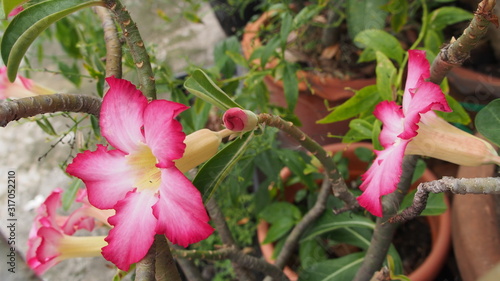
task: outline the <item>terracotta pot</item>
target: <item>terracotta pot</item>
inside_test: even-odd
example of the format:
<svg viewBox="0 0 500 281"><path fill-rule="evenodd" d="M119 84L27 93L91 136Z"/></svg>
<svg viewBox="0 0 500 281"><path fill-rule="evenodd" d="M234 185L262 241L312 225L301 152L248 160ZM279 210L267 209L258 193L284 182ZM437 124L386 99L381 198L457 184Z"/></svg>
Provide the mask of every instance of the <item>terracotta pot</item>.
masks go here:
<svg viewBox="0 0 500 281"><path fill-rule="evenodd" d="M500 236L498 216L496 214L497 203L493 195L471 195L456 195L453 197L452 220L452 237L455 256L462 280L465 281L472 281L479 280L479 278L493 268L500 262ZM457 177L461 178L488 177L493 175L495 170L495 165L484 165L476 167L466 167L460 166Z"/></svg>
<svg viewBox="0 0 500 281"><path fill-rule="evenodd" d="M492 100L500 97L500 78L485 74L463 67L455 67L447 75L450 87L451 94L458 100L464 102L475 104L486 104Z"/></svg>
<svg viewBox="0 0 500 281"><path fill-rule="evenodd" d="M420 266L408 276L413 281L426 281L433 280L439 273L447 259L450 247L451 239L451 214L449 208L446 212L438 216L430 216L426 217L429 224L431 234L432 244L430 253ZM327 151L334 153L339 151L343 151L343 156L349 158L349 165L350 177L348 181L355 180L366 171L367 163L359 160L354 154L355 148L362 147L373 149L372 145L368 143L339 144L331 144L324 147ZM264 257L268 262L273 263L272 256L274 249L274 245L270 243L260 246ZM269 225L266 221L261 221L257 227L257 235L260 243L265 239ZM430 170L425 170L423 175L411 188L416 188L419 183L435 180L437 179ZM287 191L291 190L290 194L285 194L285 200L292 202L296 192L301 188L299 184L285 187ZM297 280L298 276L291 268L285 266L284 273L292 280ZM282 179L285 180L291 175L290 169L284 168L280 174ZM449 207L449 200L444 196L446 205Z"/></svg>
<svg viewBox="0 0 500 281"><path fill-rule="evenodd" d="M328 107L333 107L339 105L349 98L353 96L354 92L350 89L358 90L366 86L375 84L377 78L349 80L344 80L333 77L329 75L300 70L297 71L299 94L299 100L294 112L301 121L303 131L321 144L339 142L340 138L327 138L328 133L335 135L344 135L348 130L348 121L332 123L333 124L316 124L316 121L325 117L329 112L324 101L328 100ZM271 16L271 12L267 12L254 22L247 24L241 43L244 56L249 59L254 50L263 45L258 35L260 27L266 23ZM287 106L284 94L283 81L276 81L270 76L266 76L264 81L271 94L271 103L283 107ZM278 64L276 59L268 62L266 67L272 68Z"/></svg>

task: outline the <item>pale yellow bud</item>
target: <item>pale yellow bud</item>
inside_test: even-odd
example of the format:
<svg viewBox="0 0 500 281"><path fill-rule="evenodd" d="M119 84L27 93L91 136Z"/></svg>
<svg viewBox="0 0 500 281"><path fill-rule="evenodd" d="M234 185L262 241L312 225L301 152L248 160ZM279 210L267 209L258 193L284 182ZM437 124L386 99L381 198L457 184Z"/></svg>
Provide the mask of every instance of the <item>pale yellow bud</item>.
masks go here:
<svg viewBox="0 0 500 281"><path fill-rule="evenodd" d="M406 149L405 154L412 155L410 154L426 156L443 160L460 165L469 166L476 166L484 164L494 163L500 166L500 158L494 148L487 142L481 139L463 131L455 127L436 115L424 114L419 123L418 135L411 140Z"/></svg>
<svg viewBox="0 0 500 281"><path fill-rule="evenodd" d="M224 130L217 132L212 131L208 129L201 129L187 136L184 142L186 144L186 148L183 157L175 161L176 167L183 173L188 171L213 157L217 152L223 138L228 136L233 133L231 130Z"/></svg>

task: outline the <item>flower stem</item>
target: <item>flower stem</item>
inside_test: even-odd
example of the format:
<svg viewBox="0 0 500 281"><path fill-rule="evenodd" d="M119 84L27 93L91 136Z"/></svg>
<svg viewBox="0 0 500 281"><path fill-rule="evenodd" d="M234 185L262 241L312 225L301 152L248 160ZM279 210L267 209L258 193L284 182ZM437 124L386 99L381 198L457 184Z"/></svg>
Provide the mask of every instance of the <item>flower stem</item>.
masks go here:
<svg viewBox="0 0 500 281"><path fill-rule="evenodd" d="M395 231L398 225L397 224L385 223L398 212L399 205L408 191L411 185L411 181L415 168L418 156L405 156L402 168L403 170L401 180L398 185L398 189L394 192L383 197L384 212L384 217L381 218L377 218L374 232L372 237L371 242L361 266L353 280L356 281L361 281L370 280L375 272L381 268L388 251Z"/></svg>
<svg viewBox="0 0 500 281"><path fill-rule="evenodd" d="M156 272L155 273L156 281L181 281L181 279L171 252L170 247L168 241L164 235L155 235L156 255L156 265L155 263Z"/></svg>
<svg viewBox="0 0 500 281"><path fill-rule="evenodd" d="M106 70L105 77L115 76L117 78L122 78L122 63L121 65L122 53L121 44L118 37L117 30L110 11L103 7L95 7L95 11L101 20L103 29L106 48Z"/></svg>
<svg viewBox="0 0 500 281"><path fill-rule="evenodd" d="M469 25L458 39L454 40L448 45L443 48L435 59L432 64L430 81L431 81L439 85L444 78L451 69L456 66L460 66L469 56L470 52L478 43L486 33L490 23L494 23L498 28L498 20L492 11L496 2L495 0L483 0L478 4L478 8L475 13L473 18Z"/></svg>
<svg viewBox="0 0 500 281"><path fill-rule="evenodd" d="M144 95L153 99L156 99L156 90L154 74L151 66L150 59L141 36L137 27L136 23L132 20L128 11L118 0L104 0L106 7L112 10L122 30L124 36L138 73L140 88Z"/></svg>
<svg viewBox="0 0 500 281"><path fill-rule="evenodd" d="M316 142L291 123L284 120L277 116L263 113L258 115L259 122L279 129L287 133L296 140L307 150L319 160L323 166L328 176L328 180L331 185L334 196L338 197L346 203L347 207L353 209L359 207L359 205L356 199L348 189L343 178L339 172L331 156Z"/></svg>
<svg viewBox="0 0 500 281"><path fill-rule="evenodd" d="M51 95L46 95L23 98L0 103L0 126L5 127L9 122L18 120L22 118L31 117L38 114L53 113L60 111L77 112L89 113L99 117L101 103L101 99L97 97L85 95L67 94L53 94Z"/></svg>

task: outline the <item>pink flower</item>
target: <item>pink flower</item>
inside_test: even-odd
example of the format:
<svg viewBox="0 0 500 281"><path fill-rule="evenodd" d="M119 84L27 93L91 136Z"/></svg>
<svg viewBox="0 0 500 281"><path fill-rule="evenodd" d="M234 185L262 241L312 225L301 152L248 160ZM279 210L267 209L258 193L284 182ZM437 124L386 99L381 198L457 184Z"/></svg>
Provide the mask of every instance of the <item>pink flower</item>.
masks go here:
<svg viewBox="0 0 500 281"><path fill-rule="evenodd" d="M383 101L375 108L374 115L383 122L383 128L378 138L385 149L381 151L375 151L377 156L369 170L362 176L363 182L359 188L364 192L357 199L360 205L376 216L382 217L381 196L391 193L396 190L402 171L402 161L407 145L417 136L420 122L422 117L436 115L432 110L438 110L447 112L451 111L439 86L431 82L424 81L430 77L430 67L424 51L410 50L409 54L408 73L403 98L402 107L391 101Z"/></svg>
<svg viewBox="0 0 500 281"><path fill-rule="evenodd" d="M16 79L12 84L7 77L7 70L6 66L2 66L4 67L0 67L0 99L13 98L21 98L39 95L49 94L53 94L54 91L45 88L37 84L30 79L18 75Z"/></svg>
<svg viewBox="0 0 500 281"><path fill-rule="evenodd" d="M253 130L257 126L258 122L258 118L253 112L239 108L231 108L226 111L223 116L223 122L227 129L237 132L243 132Z"/></svg>
<svg viewBox="0 0 500 281"><path fill-rule="evenodd" d="M15 16L24 10L23 6L21 5L18 6L11 11L8 15L9 17L13 17Z"/></svg>
<svg viewBox="0 0 500 281"><path fill-rule="evenodd" d="M75 257L81 257L100 256L101 248L106 245L103 236L87 237L71 237L77 230L84 229L92 231L94 227L94 218L85 214L94 207L86 206L85 205L73 212L70 216L66 217L58 215L56 211L61 205L61 189L56 189L48 196L43 204L38 208L35 220L29 236L27 258L28 265L34 270L36 274L41 275L48 269L64 259ZM83 198L86 194L81 191L79 197Z"/></svg>
<svg viewBox="0 0 500 281"><path fill-rule="evenodd" d="M172 243L184 246L205 239L213 232L213 228L208 224L209 218L204 207L200 193L175 165L174 160L182 158L185 147L184 141L185 137L180 123L174 118L187 107L181 104L164 100L155 100L149 103L147 98L128 81L111 77L106 79L110 87L103 100L100 118L101 133L115 150L99 145L96 151L87 151L78 155L67 169L68 173L82 179L87 187L90 203L100 209L115 209L117 214L108 220L113 227L106 239L109 245L102 249L103 256L121 269L127 271L130 265L142 259L148 251L154 239L155 234L164 234Z"/></svg>

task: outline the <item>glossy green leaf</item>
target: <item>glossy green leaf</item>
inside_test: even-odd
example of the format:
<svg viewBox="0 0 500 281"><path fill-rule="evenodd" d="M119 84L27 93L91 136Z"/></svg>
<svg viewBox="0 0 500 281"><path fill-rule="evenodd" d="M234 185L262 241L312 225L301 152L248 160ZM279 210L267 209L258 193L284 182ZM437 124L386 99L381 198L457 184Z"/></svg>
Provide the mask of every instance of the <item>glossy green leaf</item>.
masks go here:
<svg viewBox="0 0 500 281"><path fill-rule="evenodd" d="M342 228L351 227L359 227L373 229L375 228L375 223L367 217L347 213L343 213L338 215L334 215L330 212L331 213L326 213L319 218L318 221L303 234L301 241L312 239L318 236L331 231Z"/></svg>
<svg viewBox="0 0 500 281"><path fill-rule="evenodd" d="M298 100L299 92L298 85L298 81L296 73L296 69L295 65L291 63L285 62L283 76L283 84L284 92L288 107L291 112L293 112Z"/></svg>
<svg viewBox="0 0 500 281"><path fill-rule="evenodd" d="M62 206L65 211L68 211L75 199L80 186L81 186L82 182L80 179L77 179L73 180L69 187L64 192L61 199L62 203Z"/></svg>
<svg viewBox="0 0 500 281"><path fill-rule="evenodd" d="M328 114L325 118L318 120L317 123L323 124L336 122L348 119L354 117L360 113L368 111L372 111L374 106L381 101L380 97L377 93L377 85L370 85L359 90L355 92L355 95L340 105L334 108L332 112Z"/></svg>
<svg viewBox="0 0 500 281"><path fill-rule="evenodd" d="M234 107L243 108L235 102L223 91L210 79L206 73L199 69L193 72L191 77L186 80L184 84L185 88L194 95L203 100L215 106L224 111Z"/></svg>
<svg viewBox="0 0 500 281"><path fill-rule="evenodd" d="M498 146L500 146L500 99L496 99L490 103L480 111L478 113L475 119L475 125L478 131L485 137L489 140L494 143Z"/></svg>
<svg viewBox="0 0 500 281"><path fill-rule="evenodd" d="M364 258L365 253L361 252L353 253L343 257L335 259L331 259L321 262L314 264L310 267L306 268L300 273L299 280L318 281L326 281L349 280L353 280L353 279L361 264Z"/></svg>
<svg viewBox="0 0 500 281"><path fill-rule="evenodd" d="M205 202L212 196L216 189L227 176L246 150L250 142L253 138L253 133L248 133L243 137L232 142L221 150L201 167L193 181L193 185L199 190L203 197L203 201Z"/></svg>
<svg viewBox="0 0 500 281"><path fill-rule="evenodd" d="M471 121L471 119L469 115L465 110L460 104L459 102L455 100L452 96L448 95L446 95L446 99L449 105L452 110L452 112L448 112L434 111L438 114L437 115L443 118L447 121L449 122L462 124L464 125L468 125Z"/></svg>
<svg viewBox="0 0 500 281"><path fill-rule="evenodd" d="M376 70L376 76L377 86L378 92L382 100L389 100L389 101L393 100L393 83L397 72L396 68L386 55L379 51L376 51L376 57L377 61Z"/></svg>
<svg viewBox="0 0 500 281"><path fill-rule="evenodd" d="M433 30L439 31L445 28L446 26L463 21L469 20L473 18L473 14L470 12L460 8L456 7L449 6L445 6L437 9L433 11L429 14L429 22L428 29Z"/></svg>
<svg viewBox="0 0 500 281"><path fill-rule="evenodd" d="M301 265L302 267L306 268L314 264L322 261L327 260L328 257L323 245L320 245L317 240L308 240L300 243L299 246L299 254Z"/></svg>
<svg viewBox="0 0 500 281"><path fill-rule="evenodd" d="M7 15L15 8L20 5L24 2L28 1L26 0L3 0L2 2L4 14Z"/></svg>
<svg viewBox="0 0 500 281"><path fill-rule="evenodd" d="M387 4L388 0L372 0L368 1L350 0L346 0L347 4L346 15L348 31L350 37L353 38L357 37L360 32L371 29L376 30L384 28L386 19L388 12L383 10L382 7L383 5Z"/></svg>
<svg viewBox="0 0 500 281"><path fill-rule="evenodd" d="M376 59L375 53L372 51L379 51L385 55L389 58L393 59L399 64L401 63L404 55L404 51L399 42L395 37L385 31L381 30L373 29L369 29L361 32L354 38L354 41L362 44L363 48L367 48L362 53L369 52L373 53L369 56L363 56L363 61L368 61Z"/></svg>
<svg viewBox="0 0 500 281"><path fill-rule="evenodd" d="M10 81L14 81L21 61L32 42L48 27L55 22L74 12L87 7L94 6L103 5L103 1L94 1L70 0L50 0L31 6L16 16L9 25L5 31L1 44L1 52L2 58L8 69L7 74Z"/></svg>

